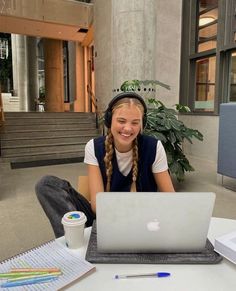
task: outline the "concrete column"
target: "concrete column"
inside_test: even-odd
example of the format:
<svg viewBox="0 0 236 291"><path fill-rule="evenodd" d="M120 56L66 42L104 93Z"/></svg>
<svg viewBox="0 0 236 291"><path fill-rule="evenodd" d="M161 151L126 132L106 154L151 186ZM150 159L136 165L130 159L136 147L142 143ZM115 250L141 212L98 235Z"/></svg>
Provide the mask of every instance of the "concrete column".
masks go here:
<svg viewBox="0 0 236 291"><path fill-rule="evenodd" d="M63 73L63 48L61 40L44 39L44 45L45 67L45 80L46 102L45 106L47 111L54 112L64 112L64 96Z"/></svg>
<svg viewBox="0 0 236 291"><path fill-rule="evenodd" d="M156 0L114 0L110 1L100 0L95 0L95 53L96 90L96 95L98 98L98 103L100 108L104 109L113 95L117 94L122 83L127 80L138 79L140 80L155 79L155 67L156 23Z"/></svg>
<svg viewBox="0 0 236 291"><path fill-rule="evenodd" d="M28 69L28 111L35 111L36 107L35 106L35 102L37 99L39 95L38 78L38 70L37 49L37 38L28 36L27 39L27 49Z"/></svg>
<svg viewBox="0 0 236 291"><path fill-rule="evenodd" d="M113 23L112 27L113 43L113 85L114 89L118 89L123 82L127 80L134 79L144 80L147 79L154 79L155 75L155 32L156 20L155 13L156 11L155 6L156 0L134 0L128 1L122 0L113 0L112 13L112 17Z"/></svg>
<svg viewBox="0 0 236 291"><path fill-rule="evenodd" d="M27 111L28 107L28 92L27 88L28 84L27 61L27 56L26 37L22 35L12 35L12 48L13 70L13 86L15 93L15 95L19 97L19 110L22 111Z"/></svg>

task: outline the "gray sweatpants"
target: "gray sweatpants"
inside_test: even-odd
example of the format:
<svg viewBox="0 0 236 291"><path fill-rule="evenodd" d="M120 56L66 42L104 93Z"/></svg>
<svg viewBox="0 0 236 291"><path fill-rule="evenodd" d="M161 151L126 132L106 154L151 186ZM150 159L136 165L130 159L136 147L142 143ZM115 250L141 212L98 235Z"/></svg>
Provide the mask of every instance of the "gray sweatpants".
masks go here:
<svg viewBox="0 0 236 291"><path fill-rule="evenodd" d="M59 178L54 176L47 175L41 178L35 187L36 194L41 205L51 224L56 237L59 237L64 235L63 225L61 224L61 220L64 214L70 211L74 211L76 210L84 212L87 217L86 227L91 226L94 219L95 219L95 215L92 210L89 202L85 197L80 194L72 187L68 181Z"/></svg>

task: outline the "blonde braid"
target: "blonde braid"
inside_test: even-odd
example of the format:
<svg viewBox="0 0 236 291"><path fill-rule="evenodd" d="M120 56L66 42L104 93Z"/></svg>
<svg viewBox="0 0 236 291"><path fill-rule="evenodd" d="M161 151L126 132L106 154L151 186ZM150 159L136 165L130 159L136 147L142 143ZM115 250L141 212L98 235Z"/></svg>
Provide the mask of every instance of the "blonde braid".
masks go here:
<svg viewBox="0 0 236 291"><path fill-rule="evenodd" d="M104 159L106 171L107 181L106 187L106 191L109 192L110 190L111 182L111 178L113 170L112 161L114 151L113 140L113 136L110 129L109 128L105 141L105 149L106 153Z"/></svg>
<svg viewBox="0 0 236 291"><path fill-rule="evenodd" d="M132 182L130 191L132 192L136 192L137 191L136 187L136 183L138 174L138 146L137 137L133 142L133 160L132 177Z"/></svg>

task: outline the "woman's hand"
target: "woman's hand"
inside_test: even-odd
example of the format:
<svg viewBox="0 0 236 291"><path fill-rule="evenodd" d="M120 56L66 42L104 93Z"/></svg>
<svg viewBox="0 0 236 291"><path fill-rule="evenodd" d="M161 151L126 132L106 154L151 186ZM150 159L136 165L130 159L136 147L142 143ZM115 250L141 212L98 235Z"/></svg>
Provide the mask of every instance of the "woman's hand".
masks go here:
<svg viewBox="0 0 236 291"><path fill-rule="evenodd" d="M103 183L101 172L99 168L99 166L92 165L88 165L88 176L89 190L91 202L91 206L94 213L96 213L96 194L99 192L104 192L104 188Z"/></svg>

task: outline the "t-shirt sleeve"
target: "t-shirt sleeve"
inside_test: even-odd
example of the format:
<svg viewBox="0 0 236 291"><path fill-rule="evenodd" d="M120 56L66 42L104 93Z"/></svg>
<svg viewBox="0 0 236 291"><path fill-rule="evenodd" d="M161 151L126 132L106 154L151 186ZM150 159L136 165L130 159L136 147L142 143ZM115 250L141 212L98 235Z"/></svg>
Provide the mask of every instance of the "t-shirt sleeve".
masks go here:
<svg viewBox="0 0 236 291"><path fill-rule="evenodd" d="M162 141L158 141L157 143L156 150L156 155L155 160L152 166L152 172L155 173L159 173L168 170L168 166L166 154L165 150L161 142Z"/></svg>
<svg viewBox="0 0 236 291"><path fill-rule="evenodd" d="M89 141L88 141L85 147L85 152L84 163L91 165L95 165L98 166L98 161L95 155L94 146L94 140L92 139Z"/></svg>

